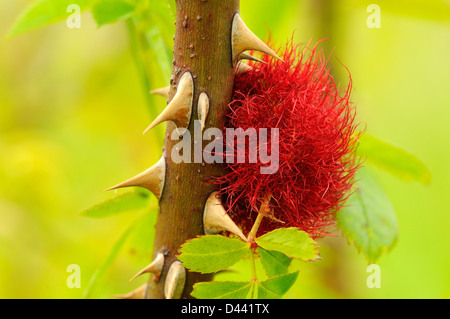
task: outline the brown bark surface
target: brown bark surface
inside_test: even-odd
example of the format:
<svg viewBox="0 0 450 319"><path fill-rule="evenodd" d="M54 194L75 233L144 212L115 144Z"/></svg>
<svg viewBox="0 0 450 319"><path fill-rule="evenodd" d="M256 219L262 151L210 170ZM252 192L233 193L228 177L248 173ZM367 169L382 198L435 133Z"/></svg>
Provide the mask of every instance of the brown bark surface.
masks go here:
<svg viewBox="0 0 450 319"><path fill-rule="evenodd" d="M177 0L176 29L173 53L173 68L169 100L173 98L177 84L184 72L190 71L194 79L194 93L192 114L189 127L191 135L191 163L174 163L171 158L172 148L181 140L172 140L171 135L176 126L173 122L167 122L163 153L166 160L166 173L164 190L160 202L160 210L156 226L153 257L162 250L166 253L165 263L162 274L158 282L150 281L147 297L153 299L164 298L164 281L170 265L176 258L180 245L190 239L203 234L203 212L205 203L209 195L215 190L215 186L207 182L210 177L222 174L222 166L218 164L194 163L194 147L200 147L194 144L194 120L198 120L197 104L200 93L204 92L209 96L210 108L206 122L205 129L212 127L220 127L224 111L231 99L235 71L232 65L231 42L231 28L233 16L239 9L239 0ZM193 283L210 280L211 276L188 272L182 298L190 298ZM203 147L211 141L204 141Z"/></svg>

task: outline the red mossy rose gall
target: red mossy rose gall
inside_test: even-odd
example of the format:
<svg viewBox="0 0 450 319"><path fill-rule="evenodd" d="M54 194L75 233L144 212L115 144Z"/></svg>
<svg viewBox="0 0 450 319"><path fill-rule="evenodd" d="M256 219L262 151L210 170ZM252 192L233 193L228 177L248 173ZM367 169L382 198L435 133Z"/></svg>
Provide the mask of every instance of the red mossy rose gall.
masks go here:
<svg viewBox="0 0 450 319"><path fill-rule="evenodd" d="M245 129L278 128L278 150L279 166L277 172L270 174L261 174L260 168L266 164L260 162L226 163L227 174L217 179L220 188L219 192L232 219L246 232L250 230L262 203L269 198L270 213L263 220L258 233L261 234L279 227L297 227L315 237L328 233L328 227L334 223L335 214L349 194L358 165L354 155L357 143L354 105L350 101L351 81L343 88L338 87L327 67L327 60L322 51L318 51L317 45L313 47L294 45L291 41L285 48L280 60L267 56L262 57L265 63L252 63L252 70L236 75L232 101L227 112L227 121L225 126ZM272 150L272 145L266 145L268 151ZM268 138L266 143L270 144L273 139Z"/></svg>

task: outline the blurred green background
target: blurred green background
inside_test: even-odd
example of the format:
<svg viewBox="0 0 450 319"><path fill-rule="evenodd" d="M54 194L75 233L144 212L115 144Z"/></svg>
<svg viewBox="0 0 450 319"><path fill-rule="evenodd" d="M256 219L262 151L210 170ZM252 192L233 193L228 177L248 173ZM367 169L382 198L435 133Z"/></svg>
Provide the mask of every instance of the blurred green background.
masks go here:
<svg viewBox="0 0 450 319"><path fill-rule="evenodd" d="M159 159L163 142L163 125L143 137L142 132L158 112L165 107L165 98L146 97L132 53L127 29L124 21L98 28L89 10L81 15L81 29L69 29L64 21L8 39L4 38L20 14L32 1L0 1L0 298L84 298L93 274L104 262L116 242L138 215L136 211L106 219L91 219L79 216L80 211L113 195L102 190L145 169ZM353 100L357 105L361 126L373 135L402 147L419 157L432 173L432 184L407 183L380 171L376 171L396 211L400 230L398 241L393 250L376 261L381 268L381 288L367 288L367 261L342 236L320 239L322 261L298 265L301 271L297 282L286 298L450 298L450 218L448 205L450 170L448 159L450 155L450 1L376 1L381 10L381 28L368 28L366 21L371 13L366 10L371 1L359 0L326 1L322 0L241 0L241 15L252 30L262 38L267 38L269 29L274 43L285 43L294 32L295 41L301 43L328 38L321 46L327 55L333 51L332 65L337 79L345 84L349 81L341 63L350 69L353 81ZM105 271L95 280L96 288L90 287L88 297L105 298L130 291L145 282L146 278L127 281L150 260L154 214L144 217ZM148 63L151 69L150 87L155 88L167 85L171 74L170 48L164 48L160 58ZM70 274L66 270L69 264L79 264L81 271L81 288L68 288L66 281ZM159 30L165 42L172 43L173 22L170 12Z"/></svg>

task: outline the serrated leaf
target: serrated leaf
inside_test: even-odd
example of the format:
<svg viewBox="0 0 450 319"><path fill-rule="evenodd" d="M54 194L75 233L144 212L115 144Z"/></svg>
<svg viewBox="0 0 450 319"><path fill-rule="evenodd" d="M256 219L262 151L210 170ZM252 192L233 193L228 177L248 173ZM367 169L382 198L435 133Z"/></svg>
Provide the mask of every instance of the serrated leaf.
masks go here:
<svg viewBox="0 0 450 319"><path fill-rule="evenodd" d="M314 260L319 257L318 250L318 246L314 240L305 232L293 227L288 228L280 228L270 232L256 239L256 243L261 247L267 250L281 252L289 257L305 261L310 260Z"/></svg>
<svg viewBox="0 0 450 319"><path fill-rule="evenodd" d="M267 276L272 277L287 273L290 264L292 259L282 253L275 251L269 251L258 246L257 250L262 264Z"/></svg>
<svg viewBox="0 0 450 319"><path fill-rule="evenodd" d="M337 215L337 222L343 233L347 237L350 242L353 242L360 252L364 253L370 263L374 262L385 252L391 249L395 243L398 235L398 228L394 210L388 198L375 177L365 168L360 168L357 173L356 192L350 196L345 205Z"/></svg>
<svg viewBox="0 0 450 319"><path fill-rule="evenodd" d="M92 12L95 19L99 27L106 24L114 23L120 19L124 19L130 16L135 9L135 7L127 1L123 0L97 0L92 8Z"/></svg>
<svg viewBox="0 0 450 319"><path fill-rule="evenodd" d="M188 241L181 246L178 258L183 264L183 266L195 272L208 273L218 272L231 266L243 258L248 252L250 247L248 243L245 243L238 239L225 237L218 235L206 235Z"/></svg>
<svg viewBox="0 0 450 319"><path fill-rule="evenodd" d="M252 284L251 282L202 282L194 285L193 289L192 296L198 299L245 299L248 294Z"/></svg>
<svg viewBox="0 0 450 319"><path fill-rule="evenodd" d="M41 1L36 1L31 5L21 14L16 22L11 29L8 34L9 37L35 29L42 26L60 21L67 18L72 14L66 11L70 4L75 4L79 6L81 11L83 11L89 8L93 1L94 0L39 0Z"/></svg>
<svg viewBox="0 0 450 319"><path fill-rule="evenodd" d="M138 190L131 192L125 193L106 200L80 212L80 216L91 218L105 218L117 215L123 213L134 211L144 210L149 209L150 197L148 192L143 190Z"/></svg>
<svg viewBox="0 0 450 319"><path fill-rule="evenodd" d="M358 155L364 159L369 163L374 165L406 181L416 181L425 184L429 184L431 180L431 174L425 165L417 157L402 149L379 139L368 134L363 134L359 139L359 144L357 149Z"/></svg>
<svg viewBox="0 0 450 319"><path fill-rule="evenodd" d="M286 274L271 278L261 282L257 282L258 286L258 299L280 299L292 286L296 281L298 276L298 272Z"/></svg>

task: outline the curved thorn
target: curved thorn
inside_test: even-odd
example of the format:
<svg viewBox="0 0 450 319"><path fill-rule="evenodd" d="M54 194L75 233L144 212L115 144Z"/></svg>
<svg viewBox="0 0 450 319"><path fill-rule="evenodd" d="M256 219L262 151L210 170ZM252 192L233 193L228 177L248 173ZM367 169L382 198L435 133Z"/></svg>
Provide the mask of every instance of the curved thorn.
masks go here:
<svg viewBox="0 0 450 319"><path fill-rule="evenodd" d="M150 91L150 94L154 94L159 95L164 97L169 98L170 85L166 87L160 88Z"/></svg>
<svg viewBox="0 0 450 319"><path fill-rule="evenodd" d="M175 95L171 101L162 112L147 128L142 134L145 134L154 127L159 124L166 121L173 121L178 127L187 128L189 124L192 111L192 105L193 95L194 89L193 78L190 72L185 72L180 79L177 91Z"/></svg>
<svg viewBox="0 0 450 319"><path fill-rule="evenodd" d="M202 92L199 97L198 104L198 117L201 122L201 131L203 132L205 126L207 115L208 117L209 109L209 99L206 93L204 92Z"/></svg>
<svg viewBox="0 0 450 319"><path fill-rule="evenodd" d="M239 56L239 61L242 60L249 60L257 62L264 63L266 64L266 62L255 57L249 54L245 53L241 53Z"/></svg>
<svg viewBox="0 0 450 319"><path fill-rule="evenodd" d="M256 36L245 24L238 13L236 13L233 19L232 28L232 36L231 40L232 44L232 54L233 64L235 64L239 58L239 55L243 52L249 50L253 50L262 52L270 55L278 59L282 60L270 47Z"/></svg>
<svg viewBox="0 0 450 319"><path fill-rule="evenodd" d="M132 178L112 187L105 190L107 191L120 188L137 186L138 187L143 187L149 189L160 200L164 186L165 180L165 171L166 165L164 155L157 163L148 169Z"/></svg>
<svg viewBox="0 0 450 319"><path fill-rule="evenodd" d="M147 266L141 270L134 276L130 279L130 281L134 280L136 278L141 275L145 273L152 273L155 275L154 279L156 282L159 278L161 274L163 268L164 262L164 256L161 252L159 253L158 253L155 259Z"/></svg>
<svg viewBox="0 0 450 319"><path fill-rule="evenodd" d="M223 231L228 231L238 236L245 241L247 240L243 233L226 212L220 200L217 196L217 192L213 192L209 197L205 205L203 220L204 227L204 231L207 235L219 233Z"/></svg>
<svg viewBox="0 0 450 319"><path fill-rule="evenodd" d="M168 271L165 282L164 287L164 295L166 299L180 299L182 295L184 289L186 278L186 269L182 266L181 262L177 260L172 263Z"/></svg>

